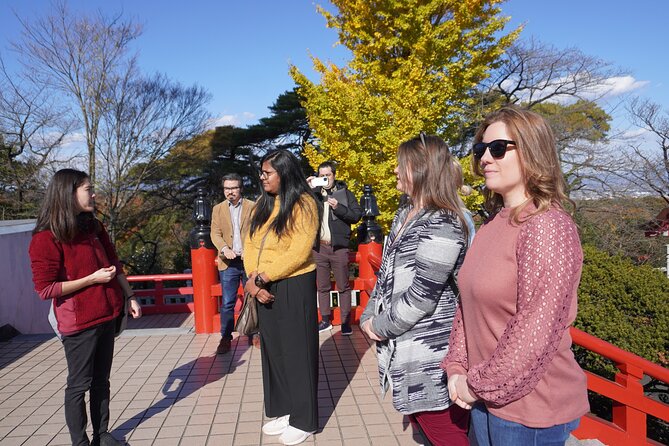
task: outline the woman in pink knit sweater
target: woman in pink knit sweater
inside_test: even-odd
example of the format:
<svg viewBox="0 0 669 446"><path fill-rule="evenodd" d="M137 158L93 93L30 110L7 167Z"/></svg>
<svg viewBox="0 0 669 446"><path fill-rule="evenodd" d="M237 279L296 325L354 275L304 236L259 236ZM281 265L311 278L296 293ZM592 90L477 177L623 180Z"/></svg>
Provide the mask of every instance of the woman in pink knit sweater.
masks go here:
<svg viewBox="0 0 669 446"><path fill-rule="evenodd" d="M460 270L458 280L461 302L452 328L449 351L441 365L447 371L449 395L461 407L472 409L471 434L479 445L563 445L581 417L589 410L585 375L574 359L569 331L577 311L577 290L581 274L582 254L578 232L572 219L562 206L568 199L551 129L542 117L532 112L515 107L505 107L488 116L476 133L473 151L474 171L485 178L486 207L492 216L479 230Z"/></svg>

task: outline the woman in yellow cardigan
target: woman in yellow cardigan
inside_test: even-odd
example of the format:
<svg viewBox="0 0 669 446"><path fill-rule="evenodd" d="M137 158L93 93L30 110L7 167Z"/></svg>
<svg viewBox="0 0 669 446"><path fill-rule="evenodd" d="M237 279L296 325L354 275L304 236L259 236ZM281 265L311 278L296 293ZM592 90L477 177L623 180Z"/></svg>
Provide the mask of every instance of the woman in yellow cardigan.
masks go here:
<svg viewBox="0 0 669 446"><path fill-rule="evenodd" d="M312 250L318 231L320 219L317 203L300 169L297 158L285 149L268 153L262 160L260 176L263 191L252 213L249 233L245 241L244 265L249 279L245 289L256 297L258 303L265 410L267 417L277 417L263 426L265 435L280 435L279 441L286 446L300 444L318 429L317 383L318 377L318 342L315 263L312 258Z"/></svg>

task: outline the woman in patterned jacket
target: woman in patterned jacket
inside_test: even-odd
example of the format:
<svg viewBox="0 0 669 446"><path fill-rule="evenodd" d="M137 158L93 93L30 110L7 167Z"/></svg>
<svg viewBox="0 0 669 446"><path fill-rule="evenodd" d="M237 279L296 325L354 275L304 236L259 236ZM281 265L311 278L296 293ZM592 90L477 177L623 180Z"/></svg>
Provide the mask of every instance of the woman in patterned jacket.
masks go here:
<svg viewBox="0 0 669 446"><path fill-rule="evenodd" d="M381 392L391 391L394 407L410 419L423 435L426 444L459 446L467 444L468 412L453 404L449 398L445 375L438 365L447 351L450 330L455 313L458 293L455 276L464 258L467 242L467 231L462 210L464 206L457 193L459 186L454 164L447 145L439 137L421 135L402 144L398 148L397 188L409 197L408 204L398 210L385 246L377 283L361 319L361 329L377 343Z"/></svg>

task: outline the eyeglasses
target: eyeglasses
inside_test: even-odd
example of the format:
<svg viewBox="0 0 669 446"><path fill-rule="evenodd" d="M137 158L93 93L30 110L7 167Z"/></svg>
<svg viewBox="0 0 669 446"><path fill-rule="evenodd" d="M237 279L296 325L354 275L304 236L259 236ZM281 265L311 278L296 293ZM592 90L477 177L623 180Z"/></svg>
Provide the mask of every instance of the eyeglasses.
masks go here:
<svg viewBox="0 0 669 446"><path fill-rule="evenodd" d="M260 173L260 178L264 178L262 177L269 178L272 174L276 174L278 172L274 171L267 171L261 170Z"/></svg>
<svg viewBox="0 0 669 446"><path fill-rule="evenodd" d="M425 141L425 136L426 136L424 132L422 130L419 135L423 146L424 151L425 150L427 150L426 142Z"/></svg>
<svg viewBox="0 0 669 446"><path fill-rule="evenodd" d="M501 139L497 139L487 143L481 142L477 143L473 145L473 154L476 159L481 159L484 155L488 147L490 149L490 153L493 158L499 159L504 157L507 150L514 150L507 147L510 145L516 146L514 141Z"/></svg>
<svg viewBox="0 0 669 446"><path fill-rule="evenodd" d="M223 187L224 191L232 191L240 189L240 186L235 186L237 187Z"/></svg>

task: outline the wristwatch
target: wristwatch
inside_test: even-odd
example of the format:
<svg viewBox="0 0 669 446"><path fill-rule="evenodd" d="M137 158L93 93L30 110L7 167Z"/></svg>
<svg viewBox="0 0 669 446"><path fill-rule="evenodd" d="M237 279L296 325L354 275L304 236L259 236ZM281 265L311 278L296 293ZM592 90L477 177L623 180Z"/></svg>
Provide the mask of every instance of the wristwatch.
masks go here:
<svg viewBox="0 0 669 446"><path fill-rule="evenodd" d="M255 285L260 288L264 288L266 284L266 283L261 276L262 275L257 275L255 278Z"/></svg>

